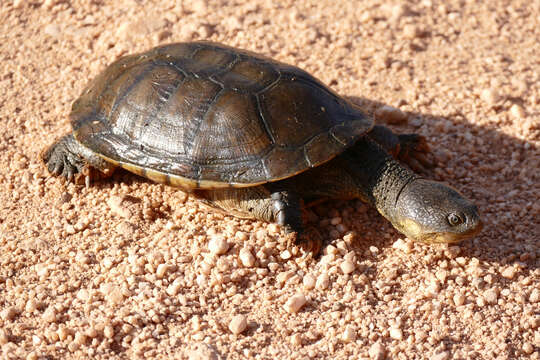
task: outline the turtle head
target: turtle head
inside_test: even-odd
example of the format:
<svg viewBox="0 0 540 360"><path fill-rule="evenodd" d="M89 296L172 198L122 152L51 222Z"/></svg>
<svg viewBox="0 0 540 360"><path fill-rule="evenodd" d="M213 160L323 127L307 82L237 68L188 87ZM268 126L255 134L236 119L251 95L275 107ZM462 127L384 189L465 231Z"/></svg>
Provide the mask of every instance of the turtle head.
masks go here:
<svg viewBox="0 0 540 360"><path fill-rule="evenodd" d="M408 237L425 243L455 243L471 237L480 232L482 225L477 207L470 201L453 188L438 182L418 178L405 185L401 190L396 201L395 211L392 222L397 229Z"/></svg>

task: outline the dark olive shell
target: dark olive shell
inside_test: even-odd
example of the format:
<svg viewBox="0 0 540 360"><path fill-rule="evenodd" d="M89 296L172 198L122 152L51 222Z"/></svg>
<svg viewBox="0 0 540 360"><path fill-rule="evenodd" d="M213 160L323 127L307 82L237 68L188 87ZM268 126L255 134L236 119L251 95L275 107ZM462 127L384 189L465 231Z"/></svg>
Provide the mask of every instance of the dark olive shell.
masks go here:
<svg viewBox="0 0 540 360"><path fill-rule="evenodd" d="M158 47L144 53L123 57L112 64L93 80L73 105L71 117L75 138L85 146L104 158L139 173L147 173L177 179L176 183L191 188L215 188L227 186L250 186L289 177L328 161L343 151L372 127L372 120L303 70L245 51L209 42L171 44Z"/></svg>

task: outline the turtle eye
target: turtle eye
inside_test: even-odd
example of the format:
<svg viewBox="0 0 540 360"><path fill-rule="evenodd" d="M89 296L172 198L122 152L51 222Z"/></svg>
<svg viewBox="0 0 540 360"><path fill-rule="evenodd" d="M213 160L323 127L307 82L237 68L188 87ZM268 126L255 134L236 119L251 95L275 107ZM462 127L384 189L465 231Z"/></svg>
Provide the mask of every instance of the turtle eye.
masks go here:
<svg viewBox="0 0 540 360"><path fill-rule="evenodd" d="M464 222L463 218L460 215L453 213L448 216L448 221L451 226L456 226L463 223Z"/></svg>

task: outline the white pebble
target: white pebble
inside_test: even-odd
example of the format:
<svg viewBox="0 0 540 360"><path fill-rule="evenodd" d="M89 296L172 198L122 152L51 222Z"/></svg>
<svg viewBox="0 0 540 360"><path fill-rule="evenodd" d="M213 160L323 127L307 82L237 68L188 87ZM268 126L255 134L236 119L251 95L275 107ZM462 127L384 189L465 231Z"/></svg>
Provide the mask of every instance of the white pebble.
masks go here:
<svg viewBox="0 0 540 360"><path fill-rule="evenodd" d="M103 333L106 338L111 339L114 337L114 330L113 326L110 325L106 325L103 330Z"/></svg>
<svg viewBox="0 0 540 360"><path fill-rule="evenodd" d="M436 278L442 282L440 283L444 283L445 282L448 275L448 272L446 270L442 269L438 270L437 270L435 274Z"/></svg>
<svg viewBox="0 0 540 360"><path fill-rule="evenodd" d="M243 332L247 327L247 320L245 316L240 314L233 317L229 324L229 329L232 333L237 335Z"/></svg>
<svg viewBox="0 0 540 360"><path fill-rule="evenodd" d="M346 327L346 328L342 335L342 340L346 342L352 342L356 340L356 329L352 326L350 325Z"/></svg>
<svg viewBox="0 0 540 360"><path fill-rule="evenodd" d="M481 99L487 103L490 106L496 105L498 102L500 97L498 93L495 89L486 89L482 91L481 95Z"/></svg>
<svg viewBox="0 0 540 360"><path fill-rule="evenodd" d="M289 250L287 250L283 251L280 255L280 256L283 260L287 260L291 258L292 256L292 255Z"/></svg>
<svg viewBox="0 0 540 360"><path fill-rule="evenodd" d="M32 338L32 343L34 346L38 346L43 342L42 338L36 335L33 335Z"/></svg>
<svg viewBox="0 0 540 360"><path fill-rule="evenodd" d="M466 299L464 295L460 294L456 294L453 298L454 303L456 306L460 306L464 304Z"/></svg>
<svg viewBox="0 0 540 360"><path fill-rule="evenodd" d="M540 292L537 287L536 289L533 289L529 297L529 302L534 304L535 303L539 302L540 298Z"/></svg>
<svg viewBox="0 0 540 360"><path fill-rule="evenodd" d="M494 289L490 289L486 291L485 291L483 295L484 300L488 303L490 304L494 304L497 303L498 296L498 292Z"/></svg>
<svg viewBox="0 0 540 360"><path fill-rule="evenodd" d="M28 300L25 306L25 311L29 313L31 313L37 309L38 307L38 303L35 299L31 298L33 299Z"/></svg>
<svg viewBox="0 0 540 360"><path fill-rule="evenodd" d="M107 200L107 204L108 204L111 210L111 211L117 215L127 219L131 218L133 214L132 213L124 204L123 206L124 198L125 197L116 196L112 196Z"/></svg>
<svg viewBox="0 0 540 360"><path fill-rule="evenodd" d="M56 322L56 310L53 308L55 307L49 306L44 312L42 316L44 321L51 323Z"/></svg>
<svg viewBox="0 0 540 360"><path fill-rule="evenodd" d="M524 108L517 104L514 104L510 107L510 111L511 115L517 119L521 119L525 117L525 114Z"/></svg>
<svg viewBox="0 0 540 360"><path fill-rule="evenodd" d="M300 346L301 345L303 340L301 335L297 333L293 335L292 335L290 339L292 345L296 346Z"/></svg>
<svg viewBox="0 0 540 360"><path fill-rule="evenodd" d="M437 354L430 358L433 360L447 360L451 358L451 356L449 352L448 351L444 351Z"/></svg>
<svg viewBox="0 0 540 360"><path fill-rule="evenodd" d="M177 295L180 291L182 287L180 283L176 281L169 285L166 291L168 295L173 296Z"/></svg>
<svg viewBox="0 0 540 360"><path fill-rule="evenodd" d="M243 266L248 267L253 267L255 264L255 258L249 249L245 248L242 248L239 253L239 257L241 262Z"/></svg>
<svg viewBox="0 0 540 360"><path fill-rule="evenodd" d="M534 347L531 343L527 342L525 342L522 347L523 352L529 355L533 353L534 349Z"/></svg>
<svg viewBox="0 0 540 360"><path fill-rule="evenodd" d="M352 273L355 269L355 264L351 261L346 260L341 263L340 267L343 273L344 274L348 274Z"/></svg>
<svg viewBox="0 0 540 360"><path fill-rule="evenodd" d="M517 272L517 270L516 268L512 266L513 267L509 267L503 270L501 274L502 276L509 279L513 279L515 276Z"/></svg>
<svg viewBox="0 0 540 360"><path fill-rule="evenodd" d="M392 246L395 249L400 250L407 254L411 252L412 248L412 244L409 242L404 241L404 240L400 238L394 242Z"/></svg>
<svg viewBox="0 0 540 360"><path fill-rule="evenodd" d="M403 338L403 334L401 329L397 328L391 328L389 332L391 338L397 340L402 340Z"/></svg>
<svg viewBox="0 0 540 360"><path fill-rule="evenodd" d="M162 264L164 263L160 264L159 264L156 271L156 276L158 279L162 279L167 273L169 270L169 265L167 264Z"/></svg>
<svg viewBox="0 0 540 360"><path fill-rule="evenodd" d="M0 345L3 345L10 341L10 337L9 332L5 329L1 329L0 327Z"/></svg>
<svg viewBox="0 0 540 360"><path fill-rule="evenodd" d="M307 301L306 297L302 294L296 294L287 300L284 307L287 312L292 313L296 313L304 306Z"/></svg>
<svg viewBox="0 0 540 360"><path fill-rule="evenodd" d="M403 34L405 38L409 39L413 39L419 36L421 32L415 24L408 24L404 26L403 30Z"/></svg>
<svg viewBox="0 0 540 360"><path fill-rule="evenodd" d="M315 287L320 290L324 290L327 289L330 284L330 279L327 273L323 273L317 277L317 282L315 283Z"/></svg>
<svg viewBox="0 0 540 360"><path fill-rule="evenodd" d="M229 248L229 245L225 238L221 236L215 236L209 241L208 246L209 251L213 254L220 255L226 253Z"/></svg>
<svg viewBox="0 0 540 360"><path fill-rule="evenodd" d="M303 279L303 284L305 289L310 290L314 288L316 284L316 280L312 275L308 274L306 274Z"/></svg>
<svg viewBox="0 0 540 360"><path fill-rule="evenodd" d="M386 354L386 350L384 346L379 342L375 342L370 348L368 352L369 356L372 360L382 360L385 358Z"/></svg>

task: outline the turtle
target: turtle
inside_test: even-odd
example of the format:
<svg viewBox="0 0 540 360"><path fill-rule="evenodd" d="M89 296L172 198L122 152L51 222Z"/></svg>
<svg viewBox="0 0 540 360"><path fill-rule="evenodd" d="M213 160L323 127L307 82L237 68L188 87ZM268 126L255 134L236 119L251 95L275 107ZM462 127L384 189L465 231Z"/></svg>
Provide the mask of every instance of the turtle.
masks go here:
<svg viewBox="0 0 540 360"><path fill-rule="evenodd" d="M401 233L414 240L427 243L455 243L471 237L480 231L482 224L477 206L452 187L429 179L417 171L430 167L426 138L417 134L397 134L383 125L377 125L372 117L358 105L342 97L304 70L252 52L212 42L201 41L162 45L141 53L121 57L92 80L72 106L70 117L73 132L61 137L40 155L50 173L89 186L91 180L109 177L118 166L153 181L179 187L214 208L235 216L278 223L297 244L309 240L311 227L305 226L303 213L311 204L330 199L358 199L374 207Z"/></svg>

